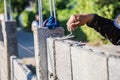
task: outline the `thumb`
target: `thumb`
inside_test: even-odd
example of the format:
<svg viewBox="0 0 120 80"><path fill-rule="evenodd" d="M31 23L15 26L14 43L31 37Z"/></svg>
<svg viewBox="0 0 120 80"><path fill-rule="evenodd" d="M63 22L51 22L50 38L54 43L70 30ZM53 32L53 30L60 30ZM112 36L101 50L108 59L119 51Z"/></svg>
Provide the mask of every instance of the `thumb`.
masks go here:
<svg viewBox="0 0 120 80"><path fill-rule="evenodd" d="M77 28L76 27L80 25L80 22L78 21L73 23L72 22L71 27Z"/></svg>
<svg viewBox="0 0 120 80"><path fill-rule="evenodd" d="M68 28L68 31L73 31L79 26L80 22L76 22L72 23Z"/></svg>

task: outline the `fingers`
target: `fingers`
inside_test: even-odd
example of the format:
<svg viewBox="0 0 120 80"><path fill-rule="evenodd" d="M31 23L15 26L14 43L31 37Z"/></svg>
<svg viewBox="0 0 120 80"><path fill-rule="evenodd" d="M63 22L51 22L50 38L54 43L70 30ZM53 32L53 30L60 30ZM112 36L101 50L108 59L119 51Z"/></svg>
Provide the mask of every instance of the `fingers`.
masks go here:
<svg viewBox="0 0 120 80"><path fill-rule="evenodd" d="M81 21L77 20L77 16L75 15L73 16L71 16L67 23L67 27L68 31L73 31L79 26L80 22Z"/></svg>
<svg viewBox="0 0 120 80"><path fill-rule="evenodd" d="M67 27L68 31L73 31L78 27L80 23L79 18L78 20L79 15L72 15L68 21L67 23Z"/></svg>
<svg viewBox="0 0 120 80"><path fill-rule="evenodd" d="M78 14L80 15L75 15L71 16L67 23L67 27L69 31L73 31L79 26L86 24L89 20L90 16L89 18L89 15L85 14Z"/></svg>

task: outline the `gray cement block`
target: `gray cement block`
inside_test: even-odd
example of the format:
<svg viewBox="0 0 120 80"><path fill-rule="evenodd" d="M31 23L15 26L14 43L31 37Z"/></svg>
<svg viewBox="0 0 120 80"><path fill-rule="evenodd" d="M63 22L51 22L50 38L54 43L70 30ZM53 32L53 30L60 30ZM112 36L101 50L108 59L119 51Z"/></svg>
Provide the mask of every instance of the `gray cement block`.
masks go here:
<svg viewBox="0 0 120 80"><path fill-rule="evenodd" d="M11 66L12 70L11 68L12 72L11 70L12 77L11 75L12 79L14 79L14 77L18 80L31 80L33 74L32 74L31 70L30 70L18 59L13 56L11 56Z"/></svg>
<svg viewBox="0 0 120 80"><path fill-rule="evenodd" d="M6 65L4 60L5 60L4 52L4 48L3 41L0 41L0 80L6 80L7 79L6 75L7 69L6 71L5 66L8 66Z"/></svg>
<svg viewBox="0 0 120 80"><path fill-rule="evenodd" d="M2 28L1 21L0 22L0 41L4 41L3 40Z"/></svg>
<svg viewBox="0 0 120 80"><path fill-rule="evenodd" d="M109 80L120 80L120 58L111 57L112 58L109 58L108 63L109 65L108 64L109 70Z"/></svg>
<svg viewBox="0 0 120 80"><path fill-rule="evenodd" d="M2 21L2 27L4 42L4 46L6 47L6 51L8 54L8 56L14 55L18 56L18 51L17 44L17 40L16 27L16 22L14 21L5 21L7 22Z"/></svg>
<svg viewBox="0 0 120 80"><path fill-rule="evenodd" d="M102 56L90 51L90 50L79 47L71 47L72 62L73 74L73 80L108 80L107 68L106 64L107 66L107 58L104 56Z"/></svg>
<svg viewBox="0 0 120 80"><path fill-rule="evenodd" d="M56 67L55 65L56 69L56 73L59 80L72 80L72 68L71 64L72 66L71 61L71 57L70 48L71 44L66 43L62 41L55 41L55 58L56 62L55 63Z"/></svg>
<svg viewBox="0 0 120 80"><path fill-rule="evenodd" d="M53 38L47 38L47 54L48 68L48 80L52 80L53 76L51 76L52 74L55 75L55 39Z"/></svg>
<svg viewBox="0 0 120 80"><path fill-rule="evenodd" d="M36 66L37 72L37 78L39 75L39 78L44 78L41 80L47 80L47 76L46 78L47 74L47 69L48 71L47 66L47 50L46 41L47 43L46 38L47 38L51 36L55 37L56 36L63 36L64 34L64 29L60 27L56 28L53 30L49 30L49 29L44 27L44 28L35 29L34 32L34 37L35 51L36 62L37 68ZM40 73L42 74L39 74Z"/></svg>
<svg viewBox="0 0 120 80"><path fill-rule="evenodd" d="M5 71L7 71L5 76L6 76L7 79L4 80L9 80L10 78L10 57L11 55L15 55L18 56L17 40L16 31L16 22L14 21L2 21L2 26L3 38L4 42L3 40L4 44L4 52L2 53L4 53L3 57L4 55L3 59L5 59L3 61L6 66L4 67L5 69Z"/></svg>
<svg viewBox="0 0 120 80"><path fill-rule="evenodd" d="M120 61L120 53L119 55L120 51L120 46L108 45L104 45L96 47L94 46L88 46L84 48L91 49L95 52L97 53L102 52L104 52L104 56L105 54L107 58L108 56L108 60L107 63L108 61L107 67L108 65L108 79L111 80L119 80L120 78L120 71L119 73L120 67L120 63L119 65Z"/></svg>
<svg viewBox="0 0 120 80"><path fill-rule="evenodd" d="M0 80L6 80L7 79L5 75L5 73L3 69L0 70L1 72L0 71L1 76L0 74Z"/></svg>
<svg viewBox="0 0 120 80"><path fill-rule="evenodd" d="M3 55L4 49L4 45L3 41L0 41L0 56L1 58L0 59L3 58L3 57L4 53Z"/></svg>

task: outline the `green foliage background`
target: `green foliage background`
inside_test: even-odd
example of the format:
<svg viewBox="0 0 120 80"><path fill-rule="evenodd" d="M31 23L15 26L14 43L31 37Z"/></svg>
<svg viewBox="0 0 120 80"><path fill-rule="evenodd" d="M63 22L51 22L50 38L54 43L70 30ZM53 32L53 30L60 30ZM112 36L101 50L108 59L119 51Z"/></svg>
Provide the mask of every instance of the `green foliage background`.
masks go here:
<svg viewBox="0 0 120 80"><path fill-rule="evenodd" d="M1 14L4 10L3 5L4 7L3 1L5 0L0 0L0 12Z"/></svg>
<svg viewBox="0 0 120 80"><path fill-rule="evenodd" d="M57 13L57 17L60 22L61 22L61 27L62 25L65 29L65 34L68 34L69 33L66 28L66 23L70 16L74 14L78 14L93 13L91 14L95 13L106 18L112 19L112 21L115 17L120 11L120 1L118 0L56 0ZM13 6L13 10L15 15L16 21L17 19L17 18L20 14L22 15L22 19L24 23L23 27L30 29L32 20L34 20L34 16L37 11L37 4L35 6L32 11L29 12L24 10L24 9L28 4L28 0L13 0L12 2ZM95 42L98 41L104 43L109 43L109 41L107 40L98 33L92 29L88 27L85 24L83 27L79 27L76 31L72 32L75 34L76 38L75 38L76 40L85 41ZM49 0L42 0L43 4L43 14L44 20L48 18L50 16L49 11ZM0 13L3 12L3 0L0 0ZM37 3L37 1L35 2Z"/></svg>
<svg viewBox="0 0 120 80"><path fill-rule="evenodd" d="M94 14L93 13L97 14L106 18L112 19L112 21L115 17L120 11L120 1L118 0L74 0L70 1L68 0L69 3L66 2L66 7L61 9L58 9L57 13L59 14L58 17L58 19L62 22L62 26L66 27L65 23L66 23L70 16L74 14L81 14L90 13ZM75 36L76 34L76 39L78 40L85 41L96 42L96 41L104 43L111 43L103 37L98 33L92 29L86 26L86 25L82 27L81 27L74 32Z"/></svg>

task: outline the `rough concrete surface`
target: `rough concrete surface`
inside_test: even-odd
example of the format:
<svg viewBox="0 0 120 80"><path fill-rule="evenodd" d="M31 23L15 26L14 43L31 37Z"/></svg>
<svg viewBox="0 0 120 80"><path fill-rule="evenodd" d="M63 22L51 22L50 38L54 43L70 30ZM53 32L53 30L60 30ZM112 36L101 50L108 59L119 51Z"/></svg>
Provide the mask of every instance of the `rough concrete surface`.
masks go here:
<svg viewBox="0 0 120 80"><path fill-rule="evenodd" d="M47 38L47 62L48 62L48 80L53 80L53 76L55 75L55 39L54 38ZM53 74L53 75L52 74ZM52 75L52 76L51 76Z"/></svg>
<svg viewBox="0 0 120 80"><path fill-rule="evenodd" d="M109 65L109 80L120 80L120 58L117 58L113 57L108 59L110 60L108 61Z"/></svg>
<svg viewBox="0 0 120 80"><path fill-rule="evenodd" d="M55 68L56 66L56 72L58 79L63 80L72 80L72 76L73 78L72 73L72 68L71 59L71 55L70 48L71 44L66 43L62 41L55 41L55 59L56 63L55 61L56 65Z"/></svg>
<svg viewBox="0 0 120 80"><path fill-rule="evenodd" d="M4 42L3 40L4 44L4 52L3 50L4 55L3 56L1 65L6 65L2 67L3 69L1 71L4 76L1 76L1 80L3 78L5 80L9 80L10 78L10 56L14 55L18 56L17 40L16 29L16 22L14 21L2 21L2 26L3 38Z"/></svg>
<svg viewBox="0 0 120 80"><path fill-rule="evenodd" d="M48 73L47 72L47 43L46 39L51 36L53 37L58 36L63 36L64 34L64 29L60 27L56 28L53 30L47 29L49 28L41 27L43 28L38 28L37 30L37 27L34 31L34 38L35 52L36 62L37 68L36 66L37 70L37 76L40 76L38 77L39 79L38 80L41 78L44 80L47 80L47 77L46 77ZM40 73L41 71L41 75Z"/></svg>
<svg viewBox="0 0 120 80"><path fill-rule="evenodd" d="M12 71L11 72L12 77L10 78L12 79L16 78L16 80L31 80L32 76L32 73L29 68L28 70L28 67L27 67L20 61L21 60L14 56L11 56L11 65L12 63L11 68ZM21 77L20 78L20 76L21 76Z"/></svg>
<svg viewBox="0 0 120 80"><path fill-rule="evenodd" d="M107 63L107 58L103 56L97 55L96 53L92 52L89 50L78 47L71 47L72 62L73 70L73 80L107 80L108 76L107 75L107 65L106 67Z"/></svg>

